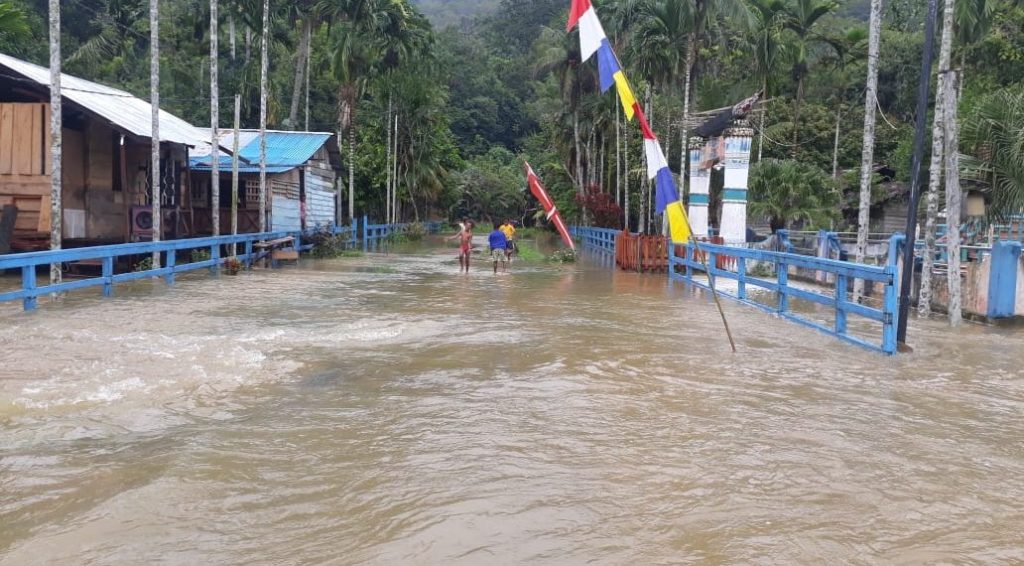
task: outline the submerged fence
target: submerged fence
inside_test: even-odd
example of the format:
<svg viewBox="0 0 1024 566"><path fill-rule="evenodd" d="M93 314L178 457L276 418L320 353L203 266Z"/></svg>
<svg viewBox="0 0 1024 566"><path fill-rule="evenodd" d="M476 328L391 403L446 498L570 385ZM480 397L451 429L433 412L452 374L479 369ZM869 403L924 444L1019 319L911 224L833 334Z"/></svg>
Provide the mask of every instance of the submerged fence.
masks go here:
<svg viewBox="0 0 1024 566"><path fill-rule="evenodd" d="M297 231L276 232L252 233L225 236L131 243L4 255L0 255L0 272L10 269L20 269L22 277L21 290L0 293L0 302L22 300L25 311L36 309L40 296L93 287L102 287L103 296L112 296L114 284L148 278L163 277L168 284L173 284L177 274L205 268L215 270L229 258L220 252L228 246L242 246L244 252L235 256L248 266L262 253L253 251L256 243L292 237L291 248L296 252L310 247L302 245L302 233ZM99 261L101 273L99 277L90 277L54 284L38 285L37 271L40 266L78 262L93 262ZM127 256L146 256L159 253L162 267L115 274L115 260ZM177 264L177 252L196 249L207 251L209 259L181 264Z"/></svg>
<svg viewBox="0 0 1024 566"><path fill-rule="evenodd" d="M889 239L883 266L867 265L830 258L842 254L841 246L835 234L824 232L815 235L814 247L825 257L800 255L786 232L781 233L773 246L781 249L758 249L730 246L712 242L700 242L698 253L690 243L670 245L663 236L640 236L616 230L573 227L572 232L584 247L602 252L612 250L620 268L643 271L664 271L666 266L670 280L681 281L706 289L713 280L720 295L757 308L856 345L887 354L896 353L896 325L898 313L898 253L904 239L900 233ZM871 302L873 306L854 302L850 293L857 279L882 300ZM820 311L801 307L797 301L827 307L830 311L823 322ZM876 334L878 339L864 338ZM723 285L725 280L736 284Z"/></svg>

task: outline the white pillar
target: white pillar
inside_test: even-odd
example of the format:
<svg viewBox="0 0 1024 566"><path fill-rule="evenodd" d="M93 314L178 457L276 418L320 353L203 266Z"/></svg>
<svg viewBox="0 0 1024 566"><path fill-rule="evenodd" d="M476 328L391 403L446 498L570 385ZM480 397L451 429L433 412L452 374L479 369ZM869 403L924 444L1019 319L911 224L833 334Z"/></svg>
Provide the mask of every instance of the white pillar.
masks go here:
<svg viewBox="0 0 1024 566"><path fill-rule="evenodd" d="M690 190L688 204L688 214L694 236L698 238L708 237L708 211L710 195L710 169L701 169L700 165L703 159L702 140L695 139L690 142L689 158L690 162Z"/></svg>
<svg viewBox="0 0 1024 566"><path fill-rule="evenodd" d="M745 128L728 130L725 141L725 160L724 183L722 197L722 218L720 235L724 238L726 243L745 243L747 223L747 193L750 156L753 131Z"/></svg>

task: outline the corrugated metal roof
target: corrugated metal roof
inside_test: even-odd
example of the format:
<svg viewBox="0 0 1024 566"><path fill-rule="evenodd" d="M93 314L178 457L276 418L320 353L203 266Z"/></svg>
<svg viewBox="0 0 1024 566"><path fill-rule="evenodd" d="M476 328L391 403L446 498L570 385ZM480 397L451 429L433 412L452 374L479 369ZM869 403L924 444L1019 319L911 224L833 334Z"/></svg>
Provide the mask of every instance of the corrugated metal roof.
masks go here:
<svg viewBox="0 0 1024 566"><path fill-rule="evenodd" d="M303 165L332 138L332 134L319 132L267 131L266 138L267 171L271 173L284 172ZM260 139L258 130L241 130L239 138L240 146L239 156L241 160L247 161L248 165L240 165L239 171L244 173L259 172ZM207 149L202 155L197 151L190 161L191 169L199 171L210 171L210 153ZM227 130L222 133L222 146L233 144L233 131ZM222 171L231 169L231 158L221 154L219 162Z"/></svg>
<svg viewBox="0 0 1024 566"><path fill-rule="evenodd" d="M99 115L110 122L137 136L151 139L152 109L151 104L136 97L127 92L62 73L61 78L61 91L63 97ZM210 137L208 133L204 138L202 131L183 120L161 109L160 114L160 139L164 141L196 147L206 147L209 154ZM0 53L0 65L30 80L48 88L50 84L50 70L46 68Z"/></svg>

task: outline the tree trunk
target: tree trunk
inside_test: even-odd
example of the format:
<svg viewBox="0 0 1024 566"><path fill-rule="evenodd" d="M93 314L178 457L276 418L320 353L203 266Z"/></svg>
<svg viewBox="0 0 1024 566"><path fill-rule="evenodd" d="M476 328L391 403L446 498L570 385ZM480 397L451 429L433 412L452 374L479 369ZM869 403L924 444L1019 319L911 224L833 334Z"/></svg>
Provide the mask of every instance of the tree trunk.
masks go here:
<svg viewBox="0 0 1024 566"><path fill-rule="evenodd" d="M244 61L247 66L251 59L252 29L245 27L245 46Z"/></svg>
<svg viewBox="0 0 1024 566"><path fill-rule="evenodd" d="M230 53L231 59L233 62L236 58L236 29L234 17L233 12L229 12L229 33Z"/></svg>
<svg viewBox="0 0 1024 566"><path fill-rule="evenodd" d="M393 99L390 91L389 93L387 114L384 126L387 131L386 161L385 165L387 169L386 178L386 202L384 218L386 223L392 223L391 218L391 211L392 205L391 201L392 195L391 156L392 142L391 119Z"/></svg>
<svg viewBox="0 0 1024 566"><path fill-rule="evenodd" d="M690 114L692 71L696 58L696 34L689 34L687 42L684 73L683 96L683 111L680 132L681 145L680 164L680 194L686 194L686 190L689 186L688 171L689 167L688 152L688 122Z"/></svg>
<svg viewBox="0 0 1024 566"><path fill-rule="evenodd" d="M573 115L574 138L575 158L575 173L578 194L583 194L583 186L582 167L581 150L578 115L578 110L574 110Z"/></svg>
<svg viewBox="0 0 1024 566"><path fill-rule="evenodd" d="M210 77L211 151L211 214L212 234L215 238L220 235L220 216L219 204L220 200L219 165L219 109L218 60L219 56L218 43L218 0L210 0Z"/></svg>
<svg viewBox="0 0 1024 566"><path fill-rule="evenodd" d="M307 64L310 54L310 48L312 28L312 22L311 17L307 15L302 21L302 27L300 35L300 40L296 57L293 91L290 108L289 117L289 127L293 130L298 130L298 118L300 102L302 99L302 91Z"/></svg>
<svg viewBox="0 0 1024 566"><path fill-rule="evenodd" d="M929 191L927 196L926 215L924 230L924 243L922 254L921 288L919 293L918 310L919 316L928 317L931 313L933 257L936 243L936 228L938 212L939 190L941 186L944 142L942 102L945 84L944 73L940 72L938 76L935 108L933 122L933 136L929 173ZM939 69L943 69L941 47Z"/></svg>
<svg viewBox="0 0 1024 566"><path fill-rule="evenodd" d="M241 104L240 95L236 94L234 98L234 123L232 157L231 207L231 229L232 235L237 235L238 231L238 206L239 170L238 172L239 158L240 110ZM237 255L237 245L233 244L232 249L232 256Z"/></svg>
<svg viewBox="0 0 1024 566"><path fill-rule="evenodd" d="M311 46L305 59L306 67L304 80L305 84L305 111L304 130L308 132L310 129L309 123L310 115L310 97L311 63ZM310 40L310 46L311 44L311 38Z"/></svg>
<svg viewBox="0 0 1024 566"><path fill-rule="evenodd" d="M615 109L616 123L616 157L615 200L616 205L621 205L621 130L621 122L620 105L618 101L618 95L616 91L616 104Z"/></svg>
<svg viewBox="0 0 1024 566"><path fill-rule="evenodd" d="M160 160L159 82L160 75L159 46L159 0L150 0L151 53L150 70L151 94L151 188L152 203L151 201L153 241L160 241L162 234L162 223L161 198L162 194ZM154 252L152 256L152 268L159 268L161 264L160 252Z"/></svg>
<svg viewBox="0 0 1024 566"><path fill-rule="evenodd" d="M957 326L962 322L961 299L960 247L961 243L960 225L961 221L961 190L959 181L957 103L957 73L950 68L945 81L945 95L943 103L944 139L945 181L946 195L948 255L949 318L951 326ZM944 13L944 25L951 27L953 0L948 0Z"/></svg>
<svg viewBox="0 0 1024 566"><path fill-rule="evenodd" d="M759 133L759 137L757 161L759 162L762 160L763 150L765 139L765 131L764 133L767 109L765 105L761 111L759 117L759 125L758 129ZM766 76L763 81L762 90L762 101L768 99L768 81Z"/></svg>
<svg viewBox="0 0 1024 566"><path fill-rule="evenodd" d="M398 174L399 166L398 161L399 139L398 135L399 129L399 118L397 110L394 120L394 159L393 170L392 205L393 209L392 216L393 221L397 222L398 216Z"/></svg>
<svg viewBox="0 0 1024 566"><path fill-rule="evenodd" d="M866 255L868 237L870 226L870 215L872 180L873 154L874 149L878 66L882 11L882 0L871 0L871 7L869 25L869 38L866 85L862 156L860 176L860 198L858 220L858 231L855 258L858 263L863 263ZM854 284L854 301L859 302L863 294L864 284L863 280L857 279Z"/></svg>
<svg viewBox="0 0 1024 566"><path fill-rule="evenodd" d="M629 150L630 128L626 127L623 132L624 152L623 159L624 163L623 190L623 228L628 234L630 227L630 183Z"/></svg>
<svg viewBox="0 0 1024 566"><path fill-rule="evenodd" d="M61 85L61 52L60 7L59 0L49 0L50 78L50 97L51 111L50 122L51 148L50 219L50 250L62 249L62 108ZM57 284L62 282L61 266L58 262L50 265L50 284Z"/></svg>
<svg viewBox="0 0 1024 566"><path fill-rule="evenodd" d="M836 113L836 124L834 136L834 143L832 165L832 176L834 180L838 180L838 158L840 137L841 117L842 108L840 103L837 108Z"/></svg>
<svg viewBox="0 0 1024 566"><path fill-rule="evenodd" d="M797 87L794 102L793 141L793 156L797 155L799 151L799 134L800 116L802 108L802 104L804 93L804 77L802 73L797 80Z"/></svg>
<svg viewBox="0 0 1024 566"><path fill-rule="evenodd" d="M260 120L259 191L259 232L267 232L267 197L266 174L267 163L266 150L266 138L268 95L268 83L269 61L268 47L269 41L269 0L264 0L263 4L261 46L260 104Z"/></svg>
<svg viewBox="0 0 1024 566"><path fill-rule="evenodd" d="M350 220L354 220L354 179L355 153L356 137L354 119L351 119L349 125L348 131L349 143L349 159L348 182L348 192Z"/></svg>

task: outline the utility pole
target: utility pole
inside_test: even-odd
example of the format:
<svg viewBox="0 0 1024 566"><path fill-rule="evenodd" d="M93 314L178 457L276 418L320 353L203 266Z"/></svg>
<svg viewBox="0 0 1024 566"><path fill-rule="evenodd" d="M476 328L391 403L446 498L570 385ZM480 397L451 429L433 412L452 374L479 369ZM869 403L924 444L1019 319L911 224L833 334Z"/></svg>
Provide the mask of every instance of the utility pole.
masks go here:
<svg viewBox="0 0 1024 566"><path fill-rule="evenodd" d="M910 294L915 266L914 253L920 195L920 177L930 85L930 81L933 53L934 31L937 12L937 0L929 0L927 17L925 25L925 34L915 122L915 133L912 149L911 182L911 192L908 207L903 265L900 292L899 311L897 329L897 342L902 348L906 348L906 338L909 313Z"/></svg>
<svg viewBox="0 0 1024 566"><path fill-rule="evenodd" d="M212 236L220 236L220 214L219 205L220 201L219 166L219 109L218 62L218 0L211 0L210 5L210 66L211 96L211 209Z"/></svg>

